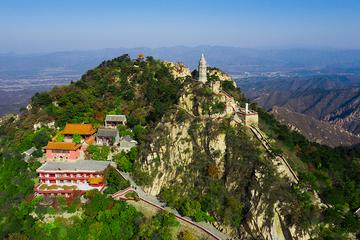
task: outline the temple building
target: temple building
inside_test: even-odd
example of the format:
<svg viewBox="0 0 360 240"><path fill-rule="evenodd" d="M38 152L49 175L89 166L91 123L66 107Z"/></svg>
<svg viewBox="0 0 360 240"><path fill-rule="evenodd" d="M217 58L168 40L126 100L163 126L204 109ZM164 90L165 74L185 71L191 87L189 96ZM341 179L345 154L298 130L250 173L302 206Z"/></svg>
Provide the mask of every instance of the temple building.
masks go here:
<svg viewBox="0 0 360 240"><path fill-rule="evenodd" d="M245 105L245 108L241 108L241 107L238 109L237 114L241 120L244 124L245 126L249 126L253 125L257 126L258 124L258 113L249 109L249 105L247 102Z"/></svg>
<svg viewBox="0 0 360 240"><path fill-rule="evenodd" d="M74 161L80 159L84 154L83 150L81 148L81 144L77 144L72 142L48 142L47 146L44 148L46 153L46 159L49 161Z"/></svg>
<svg viewBox="0 0 360 240"><path fill-rule="evenodd" d="M75 193L82 194L90 190L96 189L100 191L104 190L106 186L104 176L106 169L110 167L113 163L106 161L82 160L71 162L47 162L37 169L38 177L38 183L34 188L34 192L38 195L53 197L59 195L70 197Z"/></svg>
<svg viewBox="0 0 360 240"><path fill-rule="evenodd" d="M131 148L135 147L138 143L137 141L133 139L129 136L125 136L121 138L119 142L119 150L122 151L127 152L131 150Z"/></svg>
<svg viewBox="0 0 360 240"><path fill-rule="evenodd" d="M105 122L105 127L108 128L115 128L120 125L126 125L127 121L126 116L124 115L106 115Z"/></svg>
<svg viewBox="0 0 360 240"><path fill-rule="evenodd" d="M204 54L202 54L199 62L198 68L199 78L198 80L201 82L206 83L207 81L207 64L205 59Z"/></svg>
<svg viewBox="0 0 360 240"><path fill-rule="evenodd" d="M92 124L73 124L67 123L64 129L60 133L64 135L64 141L67 142L72 142L74 133L75 134L79 134L82 138L82 142L88 140L93 137L93 136L96 132L96 129L93 128Z"/></svg>
<svg viewBox="0 0 360 240"><path fill-rule="evenodd" d="M102 145L108 146L117 145L119 142L120 138L118 129L114 128L99 128L96 134L96 144L100 146L104 146Z"/></svg>
<svg viewBox="0 0 360 240"><path fill-rule="evenodd" d="M32 156L32 155L37 149L35 147L31 147L31 148L23 152L22 154L24 157L24 161L27 162L29 161Z"/></svg>

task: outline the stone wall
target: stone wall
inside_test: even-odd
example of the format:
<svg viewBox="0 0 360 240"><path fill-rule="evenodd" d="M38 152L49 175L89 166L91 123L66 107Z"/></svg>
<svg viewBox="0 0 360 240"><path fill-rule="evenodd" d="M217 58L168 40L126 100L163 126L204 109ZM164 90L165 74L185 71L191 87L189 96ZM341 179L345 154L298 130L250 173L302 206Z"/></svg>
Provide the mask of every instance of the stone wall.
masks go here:
<svg viewBox="0 0 360 240"><path fill-rule="evenodd" d="M253 113L247 114L240 112L242 113L238 113L238 115L241 120L244 124L245 126L249 126L253 125L258 126L258 115L257 113Z"/></svg>

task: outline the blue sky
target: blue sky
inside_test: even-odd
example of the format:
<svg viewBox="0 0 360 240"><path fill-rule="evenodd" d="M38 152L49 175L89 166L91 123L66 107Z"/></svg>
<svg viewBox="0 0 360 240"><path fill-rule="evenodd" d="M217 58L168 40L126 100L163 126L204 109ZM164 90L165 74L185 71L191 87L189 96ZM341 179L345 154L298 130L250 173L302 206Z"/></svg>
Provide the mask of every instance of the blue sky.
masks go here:
<svg viewBox="0 0 360 240"><path fill-rule="evenodd" d="M126 0L57 0L31 0L0 0L0 52L40 52L66 50L93 49L142 46L149 47L156 47L182 45L190 46L203 45L222 45L254 48L360 48L360 1L356 0L222 0L138 0L134 1Z"/></svg>

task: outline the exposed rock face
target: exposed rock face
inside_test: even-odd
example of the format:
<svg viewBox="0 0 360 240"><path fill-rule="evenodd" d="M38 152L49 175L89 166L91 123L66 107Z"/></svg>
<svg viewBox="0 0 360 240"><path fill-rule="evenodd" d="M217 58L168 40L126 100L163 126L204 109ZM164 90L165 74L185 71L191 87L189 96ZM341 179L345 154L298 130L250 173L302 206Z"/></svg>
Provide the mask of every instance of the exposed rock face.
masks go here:
<svg viewBox="0 0 360 240"><path fill-rule="evenodd" d="M343 104L333 112L326 115L323 119L332 123L355 134L360 137L360 88L349 89L348 94L350 98L347 102Z"/></svg>
<svg viewBox="0 0 360 240"><path fill-rule="evenodd" d="M285 209L291 212L291 206L294 202L279 199L278 194L285 189L290 189L289 181L278 176L270 160L265 162L256 157L258 144L254 138L247 135L245 128L236 125L233 120L234 112L225 112L211 114L205 111L209 88L198 82L189 84L185 87L177 105L172 111L166 114L150 135L151 143L145 146L138 164L141 168L141 173L150 176L150 184L144 186L144 190L153 195L157 195L166 188L175 188L185 196L195 190L199 191L208 189L206 181L202 183L202 178L206 175L215 181L221 182L224 189L233 201L241 201L233 205L243 209L244 221L240 226L234 227L229 220L223 219L215 222L214 226L236 239L308 239L308 235L296 227L287 226L284 221L286 213ZM211 98L211 102L218 101L226 105L226 99L213 94ZM230 126L237 126L242 134L227 132L226 128L235 129ZM232 79L222 73L220 80L228 81ZM223 218L215 213L218 219ZM266 160L269 156L263 156Z"/></svg>
<svg viewBox="0 0 360 240"><path fill-rule="evenodd" d="M1 117L0 118L0 125L1 125L6 122L10 120L10 119L14 119L15 121L19 119L19 115L15 114L7 114Z"/></svg>
<svg viewBox="0 0 360 240"><path fill-rule="evenodd" d="M236 86L236 82L232 79L230 75L227 74L219 69L215 68L212 68L208 70L209 74L214 75L218 77L220 81L231 81L233 84L235 88Z"/></svg>
<svg viewBox="0 0 360 240"><path fill-rule="evenodd" d="M26 108L29 112L32 108L32 105L30 104L29 103L26 107Z"/></svg>
<svg viewBox="0 0 360 240"><path fill-rule="evenodd" d="M156 168L157 174L152 185L145 187L145 190L153 195L157 195L163 187L168 185L170 182L179 180L181 184L181 175L179 175L179 167L184 169L193 161L194 151L194 145L199 146L203 146L205 140L208 147L209 152L213 157L215 163L219 169L218 177L222 177L222 172L224 168L224 163L222 160L224 157L226 147L225 142L225 134L219 134L210 139L205 135L207 120L209 119L226 116L226 113L220 114L215 114L209 117L209 114L203 114L203 109L198 103L191 87L189 86L179 100L178 109L174 112L166 116L166 120L159 124L155 130L158 137L150 147L150 152L146 159L148 165L144 165L144 170L148 172L153 172L152 168ZM191 129L196 129L195 131L207 139L198 138L194 138ZM222 98L216 98L219 102ZM173 169L169 169L170 165ZM202 149L203 153L206 150Z"/></svg>
<svg viewBox="0 0 360 240"><path fill-rule="evenodd" d="M51 129L55 129L55 121L52 121L47 123L41 122L35 123L33 126L33 128L35 131L43 127L46 127Z"/></svg>
<svg viewBox="0 0 360 240"><path fill-rule="evenodd" d="M299 239L310 239L308 232L304 231L298 230L296 226L288 226L285 222L283 211L282 209L290 207L286 203L282 203L278 201L269 204L267 199L269 196L264 195L259 191L254 191L250 192L252 193L250 203L251 201L251 207L247 221L244 225L244 231L245 237L241 237L240 239L248 239L249 236L252 239L280 240ZM267 177L263 174L257 174L257 182L262 184L269 184L262 181L268 181ZM273 216L270 220L268 216L269 213Z"/></svg>
<svg viewBox="0 0 360 240"><path fill-rule="evenodd" d="M192 75L190 69L185 66L185 65L181 63L165 62L165 63L170 70L171 74L175 77L173 78L185 78Z"/></svg>
<svg viewBox="0 0 360 240"><path fill-rule="evenodd" d="M190 122L185 122L178 125L173 125L171 121L160 125L157 130L162 132L165 135L159 136L155 144L151 145L150 153L147 157L146 161L147 165L144 165L144 171L150 172L157 172L158 174L154 177L152 185L144 187L144 190L153 195L159 194L161 189L166 186L175 179L181 179L181 176L178 175L177 168L182 167L186 167L192 160L193 150L188 143L191 138L188 133L188 130L190 126ZM156 143L164 141L168 144L161 145Z"/></svg>

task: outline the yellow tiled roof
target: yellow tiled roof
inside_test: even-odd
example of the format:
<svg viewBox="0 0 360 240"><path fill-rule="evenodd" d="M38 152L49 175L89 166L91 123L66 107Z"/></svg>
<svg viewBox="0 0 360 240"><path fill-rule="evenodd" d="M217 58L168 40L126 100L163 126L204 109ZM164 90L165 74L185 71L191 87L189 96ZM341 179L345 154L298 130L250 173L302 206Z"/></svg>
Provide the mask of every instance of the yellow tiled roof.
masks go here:
<svg viewBox="0 0 360 240"><path fill-rule="evenodd" d="M48 142L47 147L46 145L45 149L58 150L76 150L81 147L81 144L78 144L70 142Z"/></svg>
<svg viewBox="0 0 360 240"><path fill-rule="evenodd" d="M95 133L97 131L93 128L92 124L73 124L67 123L64 129L64 130L61 131L61 133L66 135L67 134L74 134L87 135L91 135Z"/></svg>

